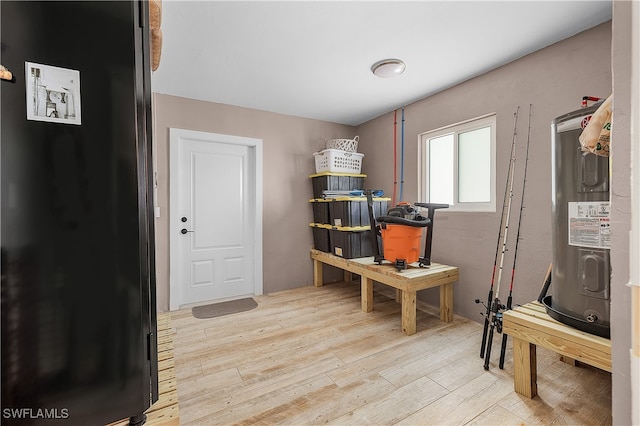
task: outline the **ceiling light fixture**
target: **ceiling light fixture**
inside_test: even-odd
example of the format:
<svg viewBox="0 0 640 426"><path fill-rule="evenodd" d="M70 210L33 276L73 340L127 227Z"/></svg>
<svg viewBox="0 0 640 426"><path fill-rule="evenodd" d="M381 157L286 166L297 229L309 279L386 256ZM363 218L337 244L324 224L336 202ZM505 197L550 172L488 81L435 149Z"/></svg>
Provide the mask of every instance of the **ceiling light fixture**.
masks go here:
<svg viewBox="0 0 640 426"><path fill-rule="evenodd" d="M373 73L375 75L382 78L388 78L395 77L403 73L406 67L404 62L398 59L386 59L377 62L371 66L371 70Z"/></svg>

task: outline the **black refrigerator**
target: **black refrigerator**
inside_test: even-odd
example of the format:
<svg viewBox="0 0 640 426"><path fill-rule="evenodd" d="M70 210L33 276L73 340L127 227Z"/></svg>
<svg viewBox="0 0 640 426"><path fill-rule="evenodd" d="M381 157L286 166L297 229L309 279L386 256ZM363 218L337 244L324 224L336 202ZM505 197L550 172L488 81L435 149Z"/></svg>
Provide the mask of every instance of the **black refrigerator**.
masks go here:
<svg viewBox="0 0 640 426"><path fill-rule="evenodd" d="M0 420L2 425L103 425L129 417L132 425L144 423L144 412L158 397L155 280L152 195L151 106L148 3L141 1L43 1L0 1L1 29L0 63L13 74L13 80L0 80L1 280L1 399Z"/></svg>

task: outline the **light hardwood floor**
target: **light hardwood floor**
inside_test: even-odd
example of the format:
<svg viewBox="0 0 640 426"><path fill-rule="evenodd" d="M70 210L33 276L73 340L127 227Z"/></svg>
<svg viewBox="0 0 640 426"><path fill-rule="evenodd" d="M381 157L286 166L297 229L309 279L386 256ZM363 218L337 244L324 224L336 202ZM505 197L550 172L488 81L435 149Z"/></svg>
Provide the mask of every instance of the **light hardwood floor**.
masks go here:
<svg viewBox="0 0 640 426"><path fill-rule="evenodd" d="M400 307L389 293L378 287L374 297L374 312L366 314L360 311L360 285L352 283L332 283L319 288L307 287L256 297L259 306L251 311L210 319L194 319L189 308L171 313L180 419L182 425L278 424L287 425L331 424L336 425L537 425L611 425L611 374L588 366L573 367L560 361L558 354L538 348L538 397L530 400L513 392L511 343L508 350L504 371L497 366L501 335L494 342L491 369L485 372L479 353L482 326L456 315L452 323L440 322L436 309L418 305L416 334L408 337L401 332Z"/></svg>
<svg viewBox="0 0 640 426"><path fill-rule="evenodd" d="M170 313L158 313L157 321L158 367L158 383L159 399L145 412L146 418L145 426L179 426L180 424L178 405L178 398L176 386L174 357L173 352L173 329L171 326ZM106 426L129 426L129 419L122 419Z"/></svg>

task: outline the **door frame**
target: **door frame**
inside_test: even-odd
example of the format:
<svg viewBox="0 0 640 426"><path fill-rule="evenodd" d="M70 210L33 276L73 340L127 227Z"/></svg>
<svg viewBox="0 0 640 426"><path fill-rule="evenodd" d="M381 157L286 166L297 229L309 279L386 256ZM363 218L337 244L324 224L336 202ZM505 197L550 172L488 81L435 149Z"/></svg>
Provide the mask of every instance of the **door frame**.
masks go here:
<svg viewBox="0 0 640 426"><path fill-rule="evenodd" d="M175 128L170 128L169 149L169 201L170 207L169 222L169 307L171 311L179 309L182 302L180 294L179 281L182 274L182 266L179 261L181 259L178 241L181 224L179 220L180 215L178 202L179 198L179 149L182 138L195 139L203 142L222 143L245 146L249 148L249 160L253 173L250 184L253 186L255 199L255 216L253 241L254 245L254 295L263 295L263 267L262 224L263 189L261 184L263 173L263 140L259 139Z"/></svg>

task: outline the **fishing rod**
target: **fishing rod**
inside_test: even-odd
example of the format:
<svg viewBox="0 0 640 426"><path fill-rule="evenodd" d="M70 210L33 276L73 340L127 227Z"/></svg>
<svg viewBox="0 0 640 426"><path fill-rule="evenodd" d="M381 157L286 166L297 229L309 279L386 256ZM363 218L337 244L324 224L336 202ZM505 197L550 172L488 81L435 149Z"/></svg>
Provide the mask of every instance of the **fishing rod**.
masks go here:
<svg viewBox="0 0 640 426"><path fill-rule="evenodd" d="M523 179L521 200L516 238L513 263L510 284L508 297L505 310L512 310L512 298L517 256L520 237L522 219L522 215L524 208L524 200L529 154L532 105L530 103L529 107L528 130L526 149L526 153ZM503 370L505 357L508 336L506 333L503 333L499 363L499 368Z"/></svg>
<svg viewBox="0 0 640 426"><path fill-rule="evenodd" d="M486 343L491 311L491 304L493 300L493 294L499 251L500 253L500 241L503 234L504 210L507 204L509 191L509 185L507 180L505 187L505 192L503 202L503 207L499 229L492 273L490 288L488 294L487 302L485 306L486 312L483 314L485 318L480 353L480 358L484 358ZM475 303L481 303L481 299L475 299ZM509 166L511 168L511 162Z"/></svg>
<svg viewBox="0 0 640 426"><path fill-rule="evenodd" d="M396 206L396 197L397 175L397 108L394 111L394 116L393 139L393 176L394 182L393 191L392 206Z"/></svg>
<svg viewBox="0 0 640 426"><path fill-rule="evenodd" d="M498 258L500 251L500 242L504 232L503 228L505 216L505 210L509 201L509 179L507 178L503 200L503 204L495 254L490 286L488 294L487 302L485 306L486 312L483 314L485 318L480 353L480 358L484 358L485 354L485 349L491 314L491 307L493 299L493 295ZM512 142L511 153L507 176L511 175L511 170L513 166L515 141L515 127L514 129L514 138ZM475 299L475 303L481 303L481 299ZM517 121L517 111L515 115Z"/></svg>
<svg viewBox="0 0 640 426"><path fill-rule="evenodd" d="M399 202L403 202L403 196L404 174L404 125L405 121L404 112L404 105L401 109L401 160L400 183Z"/></svg>
<svg viewBox="0 0 640 426"><path fill-rule="evenodd" d="M487 337L484 362L484 369L488 371L494 331L497 327L499 334L502 327L500 315L503 307L499 299L499 292L503 268L504 259L506 250L509 221L511 209L511 204L513 196L513 177L515 166L516 157L515 150L515 146L517 131L517 122L519 111L519 105L515 113L513 137L511 149L511 156L507 179L507 183L509 188L509 192L506 215L503 220L504 224L503 231L502 248L495 290L494 298L491 304L489 326L489 333Z"/></svg>

